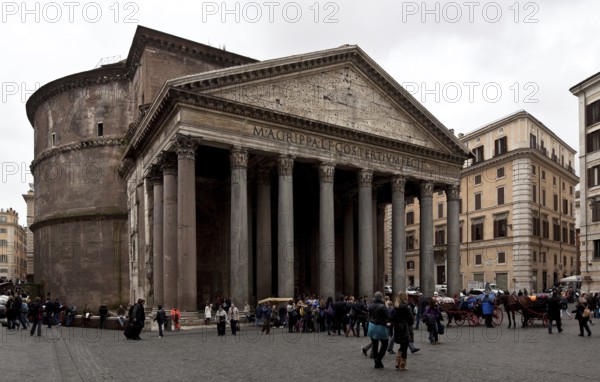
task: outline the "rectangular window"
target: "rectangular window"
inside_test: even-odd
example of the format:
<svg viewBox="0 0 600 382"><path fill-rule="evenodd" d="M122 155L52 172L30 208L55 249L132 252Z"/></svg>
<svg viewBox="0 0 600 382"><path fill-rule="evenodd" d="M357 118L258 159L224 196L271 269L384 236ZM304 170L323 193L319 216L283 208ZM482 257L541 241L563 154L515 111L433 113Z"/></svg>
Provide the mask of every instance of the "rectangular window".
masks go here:
<svg viewBox="0 0 600 382"><path fill-rule="evenodd" d="M0 255L0 263L8 263L8 255Z"/></svg>
<svg viewBox="0 0 600 382"><path fill-rule="evenodd" d="M444 212L443 214L444 208L443 209L444 205L443 203L442 203L438 203L438 218L443 218L444 216Z"/></svg>
<svg viewBox="0 0 600 382"><path fill-rule="evenodd" d="M573 225L570 225L569 228L569 244L574 245L575 245L575 230Z"/></svg>
<svg viewBox="0 0 600 382"><path fill-rule="evenodd" d="M102 137L103 135L103 124L104 123L101 122L97 123L97 135L98 137Z"/></svg>
<svg viewBox="0 0 600 382"><path fill-rule="evenodd" d="M482 182L482 176L480 175L475 175L474 178L474 184L477 185L481 184Z"/></svg>
<svg viewBox="0 0 600 382"><path fill-rule="evenodd" d="M537 252L535 251L532 252L533 256L532 256L533 258L533 262L537 262Z"/></svg>
<svg viewBox="0 0 600 382"><path fill-rule="evenodd" d="M473 160L473 164L475 164L483 161L484 159L484 146L479 146L473 150L473 153L475 157Z"/></svg>
<svg viewBox="0 0 600 382"><path fill-rule="evenodd" d="M546 192L543 188L542 191L542 206L546 207Z"/></svg>
<svg viewBox="0 0 600 382"><path fill-rule="evenodd" d="M414 270L415 262L411 260L412 261L407 261L407 269L410 270Z"/></svg>
<svg viewBox="0 0 600 382"><path fill-rule="evenodd" d="M406 240L406 249L409 250L414 250L415 248L415 239L414 232L409 232L411 233L407 233Z"/></svg>
<svg viewBox="0 0 600 382"><path fill-rule="evenodd" d="M499 167L501 168L497 168L497 178L503 178L505 176L504 167Z"/></svg>
<svg viewBox="0 0 600 382"><path fill-rule="evenodd" d="M542 219L542 237L546 239L549 239L549 222L546 217L543 221Z"/></svg>
<svg viewBox="0 0 600 382"><path fill-rule="evenodd" d="M503 205L504 203L504 187L499 187L497 190L497 204L499 205Z"/></svg>
<svg viewBox="0 0 600 382"><path fill-rule="evenodd" d="M538 216L533 216L532 220L532 224L533 236L540 236L540 220Z"/></svg>
<svg viewBox="0 0 600 382"><path fill-rule="evenodd" d="M463 243L463 224L461 220L459 228L459 243Z"/></svg>
<svg viewBox="0 0 600 382"><path fill-rule="evenodd" d="M557 265L557 256L558 255L554 254L554 265Z"/></svg>
<svg viewBox="0 0 600 382"><path fill-rule="evenodd" d="M562 182L562 189L563 191L567 189L566 188L565 182Z"/></svg>
<svg viewBox="0 0 600 382"><path fill-rule="evenodd" d="M482 208L481 201L481 193L477 193L476 195L475 193L475 210L480 210Z"/></svg>
<svg viewBox="0 0 600 382"><path fill-rule="evenodd" d="M0 228L0 233L7 233L7 232L6 228Z"/></svg>
<svg viewBox="0 0 600 382"><path fill-rule="evenodd" d="M482 255L480 254L475 254L475 265L481 265L482 263Z"/></svg>
<svg viewBox="0 0 600 382"><path fill-rule="evenodd" d="M542 176L542 180L545 180L546 178L545 170L542 170L541 174Z"/></svg>
<svg viewBox="0 0 600 382"><path fill-rule="evenodd" d="M591 221L594 222L600 221L600 199L598 200L592 200L590 204L591 210Z"/></svg>
<svg viewBox="0 0 600 382"><path fill-rule="evenodd" d="M484 230L484 224L483 220L472 221L471 232L472 230L472 241L478 241L483 240Z"/></svg>
<svg viewBox="0 0 600 382"><path fill-rule="evenodd" d="M436 227L435 234L434 246L440 246L445 245L445 227Z"/></svg>
<svg viewBox="0 0 600 382"><path fill-rule="evenodd" d="M585 121L586 127L590 126L596 123L600 122L600 100L598 100L586 106L586 119Z"/></svg>
<svg viewBox="0 0 600 382"><path fill-rule="evenodd" d="M600 166L596 166L592 167L587 170L588 182L588 187L592 187L600 185Z"/></svg>
<svg viewBox="0 0 600 382"><path fill-rule="evenodd" d="M570 186L569 190L569 194L572 195L573 195L573 186Z"/></svg>
<svg viewBox="0 0 600 382"><path fill-rule="evenodd" d="M568 229L566 224L563 224L562 227L562 242L564 243L568 243L569 238L568 237Z"/></svg>
<svg viewBox="0 0 600 382"><path fill-rule="evenodd" d="M560 226L557 219L553 219L553 240L556 241L560 241Z"/></svg>
<svg viewBox="0 0 600 382"><path fill-rule="evenodd" d="M462 214L463 210L462 212L462 199L459 199L459 214Z"/></svg>
<svg viewBox="0 0 600 382"><path fill-rule="evenodd" d="M494 218L494 224L493 228L494 232L494 238L508 237L507 236L507 219L504 214L503 216Z"/></svg>
<svg viewBox="0 0 600 382"><path fill-rule="evenodd" d="M537 187L536 185L532 185L532 199L533 203L537 203Z"/></svg>
<svg viewBox="0 0 600 382"><path fill-rule="evenodd" d="M538 149L537 148L537 138L534 134L530 134L530 148Z"/></svg>
<svg viewBox="0 0 600 382"><path fill-rule="evenodd" d="M593 242L594 244L594 246L593 251L594 249L593 258L595 260L600 260L600 240L594 240Z"/></svg>
<svg viewBox="0 0 600 382"><path fill-rule="evenodd" d="M406 225L410 225L414 224L414 211L410 211L406 213Z"/></svg>
<svg viewBox="0 0 600 382"><path fill-rule="evenodd" d="M557 185L557 181L555 176L553 176L553 186L556 186Z"/></svg>
<svg viewBox="0 0 600 382"><path fill-rule="evenodd" d="M553 196L553 209L556 211L558 211L558 196L559 195L555 194Z"/></svg>
<svg viewBox="0 0 600 382"><path fill-rule="evenodd" d="M569 203L567 199L563 199L563 214L565 214L565 215L569 213Z"/></svg>
<svg viewBox="0 0 600 382"><path fill-rule="evenodd" d="M535 175L536 173L536 166L534 165L532 165L532 174Z"/></svg>
<svg viewBox="0 0 600 382"><path fill-rule="evenodd" d="M503 137L496 140L495 141L495 156L498 156L504 154L508 151L507 148L507 137Z"/></svg>
<svg viewBox="0 0 600 382"><path fill-rule="evenodd" d="M54 131L51 135L51 147L55 147L56 143L56 137Z"/></svg>
<svg viewBox="0 0 600 382"><path fill-rule="evenodd" d="M600 150L600 130L597 130L585 136L585 140L587 152L589 153Z"/></svg>
<svg viewBox="0 0 600 382"><path fill-rule="evenodd" d="M504 264L506 263L505 252L499 252L498 255L498 260L497 260L499 264Z"/></svg>

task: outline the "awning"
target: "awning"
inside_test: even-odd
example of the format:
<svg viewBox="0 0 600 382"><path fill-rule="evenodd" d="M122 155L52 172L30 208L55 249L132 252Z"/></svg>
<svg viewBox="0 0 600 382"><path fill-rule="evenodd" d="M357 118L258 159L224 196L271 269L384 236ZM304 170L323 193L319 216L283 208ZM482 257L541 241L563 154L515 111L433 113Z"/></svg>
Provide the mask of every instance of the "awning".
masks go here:
<svg viewBox="0 0 600 382"><path fill-rule="evenodd" d="M573 275L565 278L563 278L559 281L564 283L567 282L580 282L581 280L581 275Z"/></svg>

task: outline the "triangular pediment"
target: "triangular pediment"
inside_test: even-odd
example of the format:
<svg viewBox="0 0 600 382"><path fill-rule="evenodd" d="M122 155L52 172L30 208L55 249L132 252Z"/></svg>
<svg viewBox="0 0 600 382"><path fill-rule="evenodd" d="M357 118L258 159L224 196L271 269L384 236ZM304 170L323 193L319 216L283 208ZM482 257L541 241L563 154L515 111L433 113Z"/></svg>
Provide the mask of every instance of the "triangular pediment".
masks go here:
<svg viewBox="0 0 600 382"><path fill-rule="evenodd" d="M414 147L421 147L465 159L470 155L470 150L465 146L416 100L357 46L345 46L335 49L255 63L171 80L166 86L202 94L238 104L339 127L405 144Z"/></svg>
<svg viewBox="0 0 600 382"><path fill-rule="evenodd" d="M354 68L348 66L331 69L247 84L231 89L215 90L211 95L238 102L273 110L372 134L421 146L446 151L447 149L437 142L406 112L402 110L384 93Z"/></svg>

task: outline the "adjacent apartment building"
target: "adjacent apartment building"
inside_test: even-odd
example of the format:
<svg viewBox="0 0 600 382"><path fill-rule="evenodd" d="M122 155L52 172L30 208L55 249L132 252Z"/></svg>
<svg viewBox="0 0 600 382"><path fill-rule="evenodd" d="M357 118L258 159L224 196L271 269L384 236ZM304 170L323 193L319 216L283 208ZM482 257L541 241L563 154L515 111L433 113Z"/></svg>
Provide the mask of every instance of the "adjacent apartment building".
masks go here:
<svg viewBox="0 0 600 382"><path fill-rule="evenodd" d="M18 224L18 213L11 208L7 209L0 209L0 281L6 281L11 280L15 282L26 279L27 266L26 259L26 236L25 229Z"/></svg>
<svg viewBox="0 0 600 382"><path fill-rule="evenodd" d="M579 181L573 166L576 151L570 147L540 121L525 111L519 111L465 135L459 133L458 138L474 152L476 158L467 160L461 173L460 204L460 252L462 287L467 289L469 281L494 282L502 289L512 291L524 290L539 291L560 283L560 279L577 273L577 254L575 230L575 188ZM436 284L446 284L447 252L447 213L445 192L439 192L434 195L434 256ZM419 207L417 197L406 201L406 234L407 276L409 285L419 285ZM597 160L600 166L600 153Z"/></svg>
<svg viewBox="0 0 600 382"><path fill-rule="evenodd" d="M579 161L581 181L580 194L580 254L582 283L581 288L585 291L600 291L600 72L599 72L577 84L570 89L571 93L578 97L579 111Z"/></svg>

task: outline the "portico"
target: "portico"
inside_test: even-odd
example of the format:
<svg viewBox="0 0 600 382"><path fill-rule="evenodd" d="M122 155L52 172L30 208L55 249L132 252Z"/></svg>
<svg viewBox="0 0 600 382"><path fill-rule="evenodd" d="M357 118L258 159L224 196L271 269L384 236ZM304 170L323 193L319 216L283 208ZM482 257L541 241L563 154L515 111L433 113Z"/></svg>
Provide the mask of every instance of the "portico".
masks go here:
<svg viewBox="0 0 600 382"><path fill-rule="evenodd" d="M404 198L419 197L421 208L421 290L426 297L433 294L434 283L432 194L437 191L448 192L448 288L460 286L459 273L449 258L460 259L449 247L458 241L458 199L455 195L463 162L471 153L451 133L356 46L346 46L332 50L245 65L168 81L131 137L124 161L131 164L127 171L128 186L146 182L147 197L139 202L152 201L153 208L145 215L146 245L153 247L152 276L145 287L154 298L151 304L178 305L183 311L196 312L205 302L229 295L238 306L269 296L292 297L305 293L318 295L324 299L341 293L370 296L382 289L381 258L382 205L392 203L392 284L395 292L406 287L405 227Z"/></svg>

